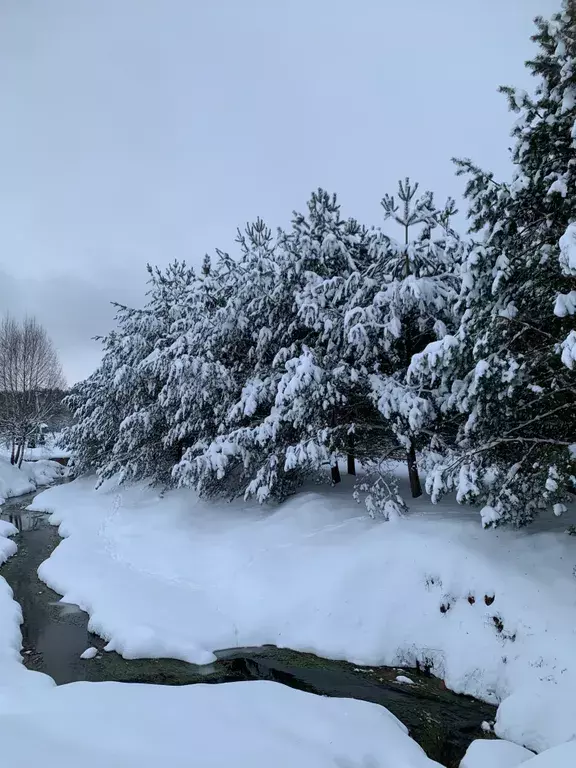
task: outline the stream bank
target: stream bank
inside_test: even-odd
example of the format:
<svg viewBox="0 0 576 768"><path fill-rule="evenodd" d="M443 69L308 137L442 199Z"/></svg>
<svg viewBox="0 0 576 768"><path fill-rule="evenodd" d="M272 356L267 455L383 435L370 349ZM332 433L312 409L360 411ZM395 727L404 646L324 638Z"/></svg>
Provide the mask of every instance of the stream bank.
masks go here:
<svg viewBox="0 0 576 768"><path fill-rule="evenodd" d="M19 550L1 569L23 611L24 623L22 627L23 659L26 667L49 674L59 684L80 681L115 681L177 685L266 679L316 694L360 699L383 705L407 725L413 738L420 743L430 757L449 767L457 766L470 742L485 735L481 729L482 721L494 721L496 708L483 702L448 691L440 680L416 670L403 670L386 667L359 667L344 661L327 660L310 654L268 646L257 648L237 648L216 652L217 661L209 665L199 666L171 659L149 659L127 660L115 653L103 652L105 641L88 631L88 615L77 606L60 602L60 596L38 579L37 569L61 541L56 527L49 524L47 514L26 511L36 492L9 501L0 508L0 517L13 523L20 532L14 537ZM82 660L79 655L91 645L99 650L92 660ZM396 681L399 675L408 677L414 684Z"/></svg>

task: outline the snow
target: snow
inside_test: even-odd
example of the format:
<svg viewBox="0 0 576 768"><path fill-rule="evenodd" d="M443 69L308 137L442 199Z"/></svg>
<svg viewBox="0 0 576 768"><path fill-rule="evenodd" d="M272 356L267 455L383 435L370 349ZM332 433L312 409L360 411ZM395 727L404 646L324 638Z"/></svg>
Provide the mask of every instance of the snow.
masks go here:
<svg viewBox="0 0 576 768"><path fill-rule="evenodd" d="M564 199L567 195L568 191L566 179L562 177L557 178L550 187L547 194L550 195L554 193L559 193Z"/></svg>
<svg viewBox="0 0 576 768"><path fill-rule="evenodd" d="M49 433L45 435L45 443L34 447L27 447L24 452L24 461L50 460L58 458L71 458L71 452L59 444L62 438L62 432ZM5 444L0 446L0 456L6 459L10 459L10 447Z"/></svg>
<svg viewBox="0 0 576 768"><path fill-rule="evenodd" d="M568 315L574 315L576 312L576 291L571 291L566 294L559 294L556 298L554 309L554 314L558 317L565 317Z"/></svg>
<svg viewBox="0 0 576 768"><path fill-rule="evenodd" d="M0 457L0 505L8 498L24 494L35 490L36 486L24 469L25 465L23 463L23 469L18 469L18 467L12 465L6 460Z"/></svg>
<svg viewBox="0 0 576 768"><path fill-rule="evenodd" d="M94 647L88 647L80 656L81 659L89 660L94 658L97 654L98 653L98 649Z"/></svg>
<svg viewBox="0 0 576 768"><path fill-rule="evenodd" d="M571 512L560 519L550 514L546 523L556 530L482 530L472 509L467 513L451 503L432 508L425 500L414 503L411 515L391 524L370 519L349 499L345 481L341 493L304 493L269 511L248 503L218 504L199 500L190 490L171 491L163 495L143 484L118 489L109 484L94 492L91 478L48 489L36 498L33 508L50 511L65 539L39 570L40 576L68 602L77 604L90 614L90 629L108 640L107 648L130 658L167 656L197 663L212 662L214 650L268 643L368 665L408 666L426 660L451 689L497 703L524 686L546 679L576 685L573 649L576 636L573 565L576 560L576 539L564 534Z"/></svg>
<svg viewBox="0 0 576 768"><path fill-rule="evenodd" d="M408 677L403 675L400 675L395 678L395 682L401 683L403 684L414 685L414 681L413 681L409 678Z"/></svg>
<svg viewBox="0 0 576 768"><path fill-rule="evenodd" d="M157 768L160 764L178 768L200 765L204 768L228 768L235 766L254 768L295 768L325 768L361 766L377 766L381 768L439 768L407 734L407 729L386 709L375 704L355 700L321 697L265 681L215 685L165 686L112 683L75 683L40 692L14 704L0 717L0 741L3 764L10 768L28 768L34 764L73 768L81 764L84 768Z"/></svg>
<svg viewBox="0 0 576 768"><path fill-rule="evenodd" d="M21 638L19 626L23 615L4 579L0 576L0 752L2 765L12 768L28 768L31 764L73 768L80 764L88 768L155 768L162 763L176 768L197 764L211 768L228 768L232 765L266 768L270 765L309 768L378 764L379 768L432 768L440 765L427 758L422 749L408 736L406 727L382 706L366 702L316 696L267 681L214 685L164 686L113 683L77 683L56 687L52 678L25 669L20 658ZM0 519L0 566L17 548L8 537L18 532L12 524ZM97 649L88 648L81 658L93 658Z"/></svg>
<svg viewBox="0 0 576 768"><path fill-rule="evenodd" d="M42 460L31 462L23 462L21 469L11 464L9 460L0 457L0 505L9 498L21 495L34 491L39 486L49 484L64 473L64 468L56 462L47 460Z"/></svg>
<svg viewBox="0 0 576 768"><path fill-rule="evenodd" d="M2 682L5 670L13 665L19 644L19 626L21 615L19 607L12 599L12 591L0 574L0 701L2 694ZM10 523L0 519L0 566L11 556L16 552L16 544L7 537L17 534L17 529Z"/></svg>
<svg viewBox="0 0 576 768"><path fill-rule="evenodd" d="M27 671L22 664L20 655L21 641L20 625L22 620L22 612L20 607L13 599L13 594L11 589L0 573L0 712L2 712L6 702L10 703L30 689L34 691L54 684L52 679L40 673ZM7 537L17 534L17 529L10 523L0 518L0 566L17 551L16 544ZM0 755L2 741L0 736Z"/></svg>
<svg viewBox="0 0 576 768"><path fill-rule="evenodd" d="M67 458L71 458L72 453L68 450L60 447L53 443L48 444L26 449L24 455L25 460L30 461L35 461L45 459Z"/></svg>
<svg viewBox="0 0 576 768"><path fill-rule="evenodd" d="M549 750L535 757L530 761L525 763L525 768L573 768L576 764L576 741L570 741Z"/></svg>
<svg viewBox="0 0 576 768"><path fill-rule="evenodd" d="M561 110L563 113L572 110L576 104L576 88L569 86L567 86L564 91Z"/></svg>
<svg viewBox="0 0 576 768"><path fill-rule="evenodd" d="M64 467L56 461L48 460L36 460L29 462L24 462L22 466L23 470L37 487L50 484L64 475L66 471Z"/></svg>
<svg viewBox="0 0 576 768"><path fill-rule="evenodd" d="M523 747L508 741L479 739L472 742L460 764L460 768L515 768L534 757L534 753Z"/></svg>
<svg viewBox="0 0 576 768"><path fill-rule="evenodd" d="M488 528L500 519L501 513L492 506L487 505L483 507L480 511L481 523L484 528Z"/></svg>
<svg viewBox="0 0 576 768"><path fill-rule="evenodd" d="M576 690L568 683L554 684L547 682L523 686L502 702L498 710L495 731L499 737L512 740L537 752L541 752L568 741L576 739Z"/></svg>
<svg viewBox="0 0 576 768"><path fill-rule="evenodd" d="M559 240L560 252L560 261L564 274L568 275L572 275L576 274L576 222L572 222L567 228L565 232Z"/></svg>
<svg viewBox="0 0 576 768"><path fill-rule="evenodd" d="M556 748L576 735L576 670L573 660L576 620L572 569L576 560L576 539L563 533L575 510L567 509L561 521L553 515L525 530L481 530L475 511L458 508L450 501L432 508L424 498L414 502L412 513L391 523L373 520L349 500L349 489L303 493L269 510L247 502L221 503L201 501L189 489L161 493L143 483L119 488L109 480L96 492L89 477L39 493L31 507L50 512L64 539L38 573L51 587L90 613L90 627L127 658L167 656L205 664L214 659L213 650L270 643L366 665L412 666L416 660L429 662L451 689L500 703L495 731L499 737L541 753L534 768L566 768L573 765L573 747ZM175 753L166 757L176 766L186 751L169 729L190 735L179 719L183 710L194 727L194 747L206 751L214 765L258 765L255 743L272 754L273 764L335 765L373 760L379 766L404 764L424 767L431 764L385 709L367 703L317 698L267 682L181 688L111 684L75 684L54 689L50 678L25 670L19 659L21 612L5 582L0 579L0 707L8 719L0 719L0 739L5 755L18 748L16 767L30 764L43 751L61 768L81 760L86 764L157 765L159 741ZM464 768L514 765L511 745L470 747ZM14 552L11 524L0 526L0 551L6 557ZM242 738L212 739L211 723L227 734L236 732L226 719L233 710ZM142 742L141 733L149 733L143 713L152 712L158 727ZM252 685L264 689L266 704L252 698ZM20 735L24 726L32 729L24 747ZM238 751L233 761L225 750L230 742ZM345 727L340 723L339 705L346 708ZM410 677L398 675L398 683L409 684ZM325 737L329 728L339 737Z"/></svg>
<svg viewBox="0 0 576 768"><path fill-rule="evenodd" d="M575 361L576 361L576 332L572 329L566 339L561 343L560 347L562 351L561 354L561 358L564 365L570 369L572 369Z"/></svg>
<svg viewBox="0 0 576 768"><path fill-rule="evenodd" d="M7 537L17 534L17 528L11 523L0 518L0 565L2 565L10 556L16 552L16 544Z"/></svg>

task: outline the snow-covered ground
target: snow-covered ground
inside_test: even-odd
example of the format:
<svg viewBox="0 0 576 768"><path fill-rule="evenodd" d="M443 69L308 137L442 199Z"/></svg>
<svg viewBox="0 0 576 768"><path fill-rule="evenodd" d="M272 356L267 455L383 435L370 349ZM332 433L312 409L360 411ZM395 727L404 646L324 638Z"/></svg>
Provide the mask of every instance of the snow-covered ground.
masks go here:
<svg viewBox="0 0 576 768"><path fill-rule="evenodd" d="M534 757L534 753L521 746L505 740L475 740L470 745L460 764L460 768L514 768Z"/></svg>
<svg viewBox="0 0 576 768"><path fill-rule="evenodd" d="M5 768L27 768L36 764L61 768L102 768L156 768L161 764L210 768L266 768L273 766L312 768L399 768L431 768L437 766L407 734L407 729L382 706L355 700L319 697L270 682L233 683L218 685L162 686L110 683L77 683L56 687L50 677L24 669L19 653L21 642L19 627L22 615L5 580L0 575L0 764ZM17 548L8 537L17 531L6 521L0 521L0 566Z"/></svg>
<svg viewBox="0 0 576 768"><path fill-rule="evenodd" d="M60 445L62 434L60 431L54 433L50 433L45 436L45 444L34 447L27 447L24 452L24 461L34 461L46 459L65 458L70 458L71 452ZM10 446L5 443L0 443L0 457L8 460L10 457Z"/></svg>
<svg viewBox="0 0 576 768"><path fill-rule="evenodd" d="M528 750L511 742L494 740L477 740L472 743L460 764L460 768L516 768L521 765L525 768L573 768L576 764L576 741L565 742L536 756Z"/></svg>
<svg viewBox="0 0 576 768"><path fill-rule="evenodd" d="M36 461L23 462L21 469L11 464L9 460L0 457L0 505L9 498L22 495L36 490L39 486L51 484L56 478L63 476L64 467L54 461L44 459Z"/></svg>
<svg viewBox="0 0 576 768"><path fill-rule="evenodd" d="M129 658L168 656L202 664L213 659L213 650L270 643L362 664L412 665L417 661L427 664L454 690L498 703L512 695L499 714L496 733L535 750L547 749L576 735L576 707L569 708L559 727L554 708L566 707L567 691L576 690L576 578L576 538L564 533L569 520L552 519L525 530L483 531L475 513L450 504L433 508L422 498L408 518L388 523L371 520L350 499L348 492L307 492L272 510L242 503L220 504L201 501L190 491L173 491L163 495L143 484L125 488L105 487L96 493L89 478L42 492L34 501L34 509L51 511L65 539L40 569L40 576L68 602L77 603L91 614L90 628L108 640L108 647Z"/></svg>
<svg viewBox="0 0 576 768"><path fill-rule="evenodd" d="M0 715L0 755L5 768L28 768L34 765L48 765L57 768L103 768L154 768L158 766L212 768L268 768L272 766L283 768L429 768L437 766L407 734L404 726L382 706L354 700L319 697L268 681L175 687L111 683L77 683L34 694Z"/></svg>

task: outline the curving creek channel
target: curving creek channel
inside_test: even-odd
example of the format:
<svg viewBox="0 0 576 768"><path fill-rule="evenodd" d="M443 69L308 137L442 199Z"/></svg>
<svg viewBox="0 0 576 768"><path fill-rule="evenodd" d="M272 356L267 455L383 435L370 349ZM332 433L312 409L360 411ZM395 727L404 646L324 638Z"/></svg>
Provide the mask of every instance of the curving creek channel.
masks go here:
<svg viewBox="0 0 576 768"><path fill-rule="evenodd" d="M25 511L36 493L10 500L0 507L0 517L13 523L20 531L14 538L18 546L17 554L2 565L1 574L9 583L23 611L22 640L23 661L28 668L47 673L59 684L80 681L116 681L176 685L266 679L320 695L356 698L384 705L405 724L430 757L451 768L457 766L472 739L486 737L480 728L482 721L494 721L496 708L486 703L450 692L437 678L418 670L407 671L388 667L359 667L346 662L328 660L304 653L268 646L257 648L237 648L216 652L217 662L202 667L171 659L149 660L126 660L114 652L103 652L105 641L88 631L88 615L76 606L60 602L61 596L49 589L37 576L37 568L51 553L59 543L58 529L48 523L48 514ZM90 646L99 648L97 656L90 660L80 660L80 654ZM414 685L398 682L395 678L403 674L409 676Z"/></svg>

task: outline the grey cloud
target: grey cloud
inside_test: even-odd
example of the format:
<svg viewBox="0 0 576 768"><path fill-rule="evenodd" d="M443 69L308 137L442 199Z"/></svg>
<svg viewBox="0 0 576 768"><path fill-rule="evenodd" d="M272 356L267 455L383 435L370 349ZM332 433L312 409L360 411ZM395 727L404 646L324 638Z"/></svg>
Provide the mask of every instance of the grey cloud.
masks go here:
<svg viewBox="0 0 576 768"><path fill-rule="evenodd" d="M105 274L105 279L85 278L64 273L32 277L15 277L0 270L0 306L3 311L19 317L29 314L37 317L48 330L59 352L70 385L89 374L97 364L100 356L100 344L92 338L107 332L113 324L115 310L111 303L112 299L136 306L141 305L145 275L142 269L138 282L131 283L125 272L117 271Z"/></svg>
<svg viewBox="0 0 576 768"><path fill-rule="evenodd" d="M108 329L112 318L110 299L141 301L145 288L145 261L162 264L179 257L197 264L207 250L231 247L237 226L260 214L273 226L286 223L293 208L302 208L310 191L320 185L339 193L345 212L371 223L379 222L379 198L407 173L444 196L461 191L449 160L452 155L468 155L502 175L508 173L507 139L512 120L497 87L501 82L530 87L522 61L531 54L532 17L537 13L549 15L559 7L559 0L437 0L294 0L282 3L268 0L124 0L120 3L28 0L0 5L0 91L2 98L0 142L0 300L14 311L35 310L59 343L70 379L88 374L99 354L89 337Z"/></svg>

